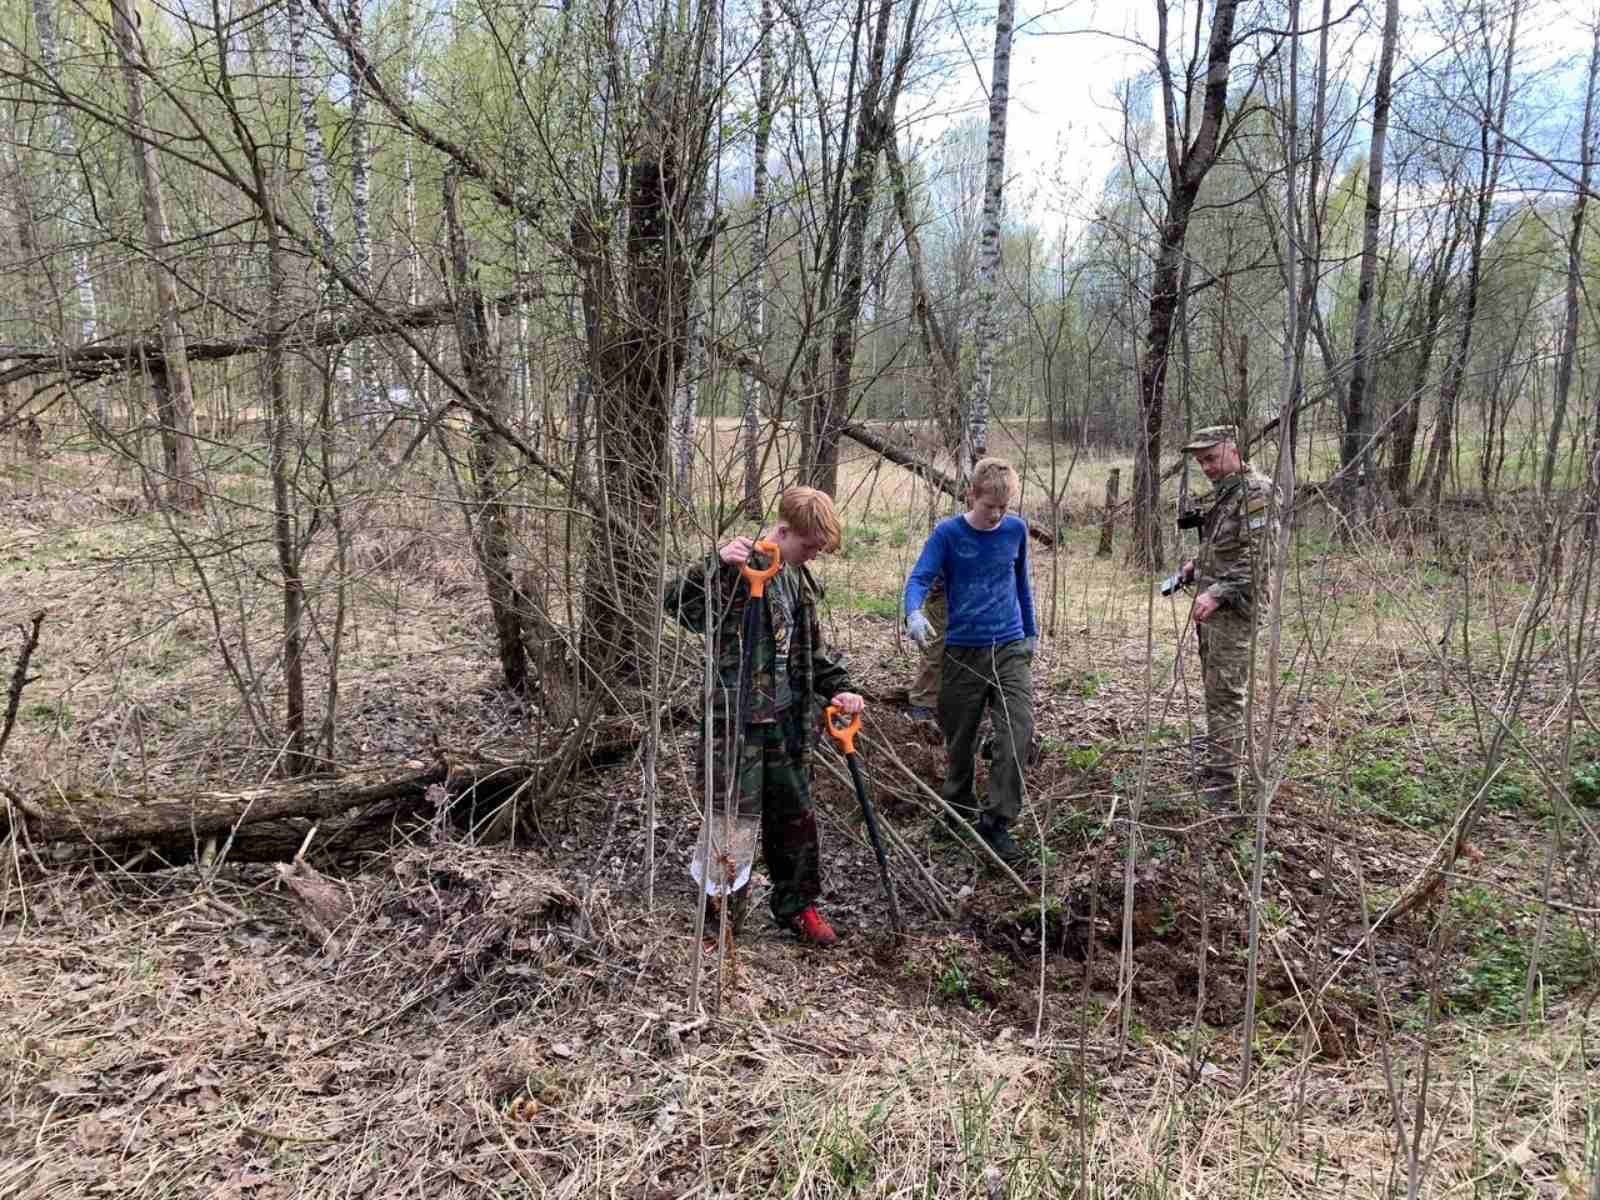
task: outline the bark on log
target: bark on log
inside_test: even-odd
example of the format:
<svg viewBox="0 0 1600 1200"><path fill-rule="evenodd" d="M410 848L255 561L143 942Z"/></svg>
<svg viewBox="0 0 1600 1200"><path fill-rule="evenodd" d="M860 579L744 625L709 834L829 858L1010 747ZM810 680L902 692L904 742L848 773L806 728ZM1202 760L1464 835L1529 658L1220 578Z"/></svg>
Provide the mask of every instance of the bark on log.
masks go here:
<svg viewBox="0 0 1600 1200"><path fill-rule="evenodd" d="M80 378L96 378L165 361L160 339L145 339L103 343L72 348L0 345L0 361L17 359L17 364L0 373L0 385L39 375L62 373ZM333 320L304 314L285 323L291 345L338 346L361 337L378 336L400 329L420 329L449 325L455 321L456 302L447 300L386 313L365 312ZM285 338L284 331L255 333L233 339L194 340L186 346L189 362L218 360L265 351L274 337ZM544 297L543 287L517 289L484 302L501 314L509 313L520 304ZM311 326L302 337L292 336L301 325Z"/></svg>
<svg viewBox="0 0 1600 1200"><path fill-rule="evenodd" d="M564 745L546 759L500 757L482 750L396 773L393 765L367 767L330 778L302 779L231 791L199 791L180 796L114 795L50 791L28 798L7 791L12 810L20 812L29 837L36 843L66 843L113 847L148 845L173 847L180 855L199 840L233 830L293 820L322 820L348 813L343 830L356 831L390 823L397 815L434 810L442 793L453 807L476 797L480 808L532 781L536 788L556 777L553 767L571 751ZM565 776L615 763L635 752L641 733L631 719L590 726L586 744ZM695 716L689 705L666 711L662 724L671 725ZM295 842L280 829L266 840L293 853Z"/></svg>

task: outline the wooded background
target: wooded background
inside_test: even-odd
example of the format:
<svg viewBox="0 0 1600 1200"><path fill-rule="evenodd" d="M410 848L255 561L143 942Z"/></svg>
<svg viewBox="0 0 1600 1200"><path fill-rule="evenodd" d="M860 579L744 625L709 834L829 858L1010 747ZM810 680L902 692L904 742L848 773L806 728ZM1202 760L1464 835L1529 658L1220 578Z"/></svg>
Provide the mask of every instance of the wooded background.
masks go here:
<svg viewBox="0 0 1600 1200"><path fill-rule="evenodd" d="M1283 452L1341 513L1345 536L1427 536L1449 544L1439 508L1453 497L1581 496L1594 487L1593 256L1583 239L1593 140L1596 28L1532 0L1433 5L1151 4L1127 31L1026 14L1021 35L1102 40L1142 64L1116 89L1111 166L1097 179L1073 174L1073 146L1050 173L1005 165L1014 12L896 0L728 5L301 3L156 7L38 0L0 10L0 103L4 103L0 426L15 455L111 460L131 497L170 513L171 554L201 581L224 566L270 584L281 606L282 645L269 670L216 645L253 721L293 772L333 758L334 698L353 532L374 495L404 492L421 506L463 515L483 579L508 689L545 700L649 673L660 623L652 598L679 548L701 545L796 481L838 492L841 445L861 443L953 496L998 419L1014 431L1033 491L1024 506L1046 537L1071 521L1064 483L1082 454L1133 454L1130 555L1152 569L1169 560L1163 473L1190 427L1231 420L1252 443L1287 417ZM987 87L987 116L940 102L977 74ZM230 603L208 595L219 632Z"/></svg>

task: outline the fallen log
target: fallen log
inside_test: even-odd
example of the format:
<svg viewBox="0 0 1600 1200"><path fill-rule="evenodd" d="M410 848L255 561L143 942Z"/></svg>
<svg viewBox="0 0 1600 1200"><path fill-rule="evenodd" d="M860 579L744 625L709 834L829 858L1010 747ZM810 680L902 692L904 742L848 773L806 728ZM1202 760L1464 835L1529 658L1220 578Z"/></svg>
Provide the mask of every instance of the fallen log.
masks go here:
<svg viewBox="0 0 1600 1200"><path fill-rule="evenodd" d="M448 325L455 320L456 301L444 300L388 312L302 313L273 329L253 331L231 339L193 339L187 344L190 361L216 361L265 351L277 340L296 346L339 346L361 338ZM164 362L164 348L159 339L131 338L116 342L100 342L78 347L0 345L0 361L12 360L15 364L0 372L0 385L39 375L59 374L84 379L95 379ZM544 288L537 286L517 289L486 300L486 305L504 316L519 305L545 297Z"/></svg>
<svg viewBox="0 0 1600 1200"><path fill-rule="evenodd" d="M347 769L338 775L279 781L238 790L199 790L182 794L112 794L51 789L28 797L6 789L7 809L0 809L0 827L8 808L35 844L78 844L116 851L166 847L181 859L203 840L264 826L255 852L234 840L241 858L277 858L284 847L292 854L299 828L306 822L339 819L325 828L322 847L388 827L406 817L435 815L441 804L475 820L514 794L536 805L571 776L622 761L636 752L642 733L629 718L595 724L585 731L569 733L549 756L532 759L516 753L517 748L445 752L432 765L415 760ZM667 728L694 716L691 706L676 706L663 715ZM569 739L577 737L585 743L574 753Z"/></svg>

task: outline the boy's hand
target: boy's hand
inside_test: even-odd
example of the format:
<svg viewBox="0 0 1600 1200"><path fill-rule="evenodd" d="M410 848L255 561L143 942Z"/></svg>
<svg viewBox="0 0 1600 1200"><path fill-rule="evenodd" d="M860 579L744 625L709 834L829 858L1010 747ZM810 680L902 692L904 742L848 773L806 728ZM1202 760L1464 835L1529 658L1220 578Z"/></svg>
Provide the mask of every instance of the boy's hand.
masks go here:
<svg viewBox="0 0 1600 1200"><path fill-rule="evenodd" d="M906 628L908 635L921 647L925 649L930 641L934 640L937 635L931 623L920 608L908 613L906 619Z"/></svg>
<svg viewBox="0 0 1600 1200"><path fill-rule="evenodd" d="M723 544L718 551L719 558L723 563L736 566L745 564L749 559L754 547L754 539L748 536L740 535Z"/></svg>
<svg viewBox="0 0 1600 1200"><path fill-rule="evenodd" d="M849 715L863 711L864 705L864 700L862 696L853 692L841 692L836 694L830 699L829 703L843 713Z"/></svg>

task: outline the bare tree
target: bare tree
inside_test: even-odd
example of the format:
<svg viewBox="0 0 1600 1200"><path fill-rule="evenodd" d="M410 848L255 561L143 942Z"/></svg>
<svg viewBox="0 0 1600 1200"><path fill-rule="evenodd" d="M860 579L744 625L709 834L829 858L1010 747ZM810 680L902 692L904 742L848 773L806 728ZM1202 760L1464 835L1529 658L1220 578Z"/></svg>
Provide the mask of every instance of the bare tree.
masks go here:
<svg viewBox="0 0 1600 1200"><path fill-rule="evenodd" d="M769 158L774 102L773 0L760 0L758 39L758 80L752 151L752 233L748 273L743 295L746 332L755 361L762 362L767 340L767 280L771 215L768 210ZM754 371L742 376L744 470L743 501L746 513L754 518L761 510L759 438L764 386Z"/></svg>
<svg viewBox="0 0 1600 1200"><path fill-rule="evenodd" d="M456 171L445 172L443 198L455 299L457 330L466 385L477 400L471 429L472 443L473 504L469 524L495 627L503 681L508 691L527 696L529 688L527 652L510 551L510 529L500 478L501 437L484 416L497 415L504 421L508 405L503 375L487 329L486 307L481 289L473 282L468 247L459 212Z"/></svg>
<svg viewBox="0 0 1600 1200"><path fill-rule="evenodd" d="M1503 57L1499 62L1487 28L1489 19L1486 8L1480 13L1483 63L1483 101L1478 124L1479 175L1468 250L1467 274L1456 336L1441 379L1435 428L1420 484L1426 499L1429 528L1438 529L1438 511L1445 477L1449 473L1454 447L1456 411L1469 359L1482 280L1485 244L1506 147L1505 122L1509 104L1518 24L1522 7L1521 0L1511 0L1509 25Z"/></svg>
<svg viewBox="0 0 1600 1200"><path fill-rule="evenodd" d="M48 104L50 134L57 165L51 173L51 188L59 197L63 207L63 221L73 245L71 253L72 292L76 302L78 331L81 344L92 344L98 336L98 301L88 253L89 206L77 164L78 150L72 121L63 105L52 102ZM32 7L42 66L58 88L66 87L60 76L60 56L56 31L54 0L33 0ZM96 388L95 417L103 425L105 416L103 395Z"/></svg>
<svg viewBox="0 0 1600 1200"><path fill-rule="evenodd" d="M193 509L202 499L195 478L193 440L193 394L176 280L165 260L170 239L164 195L153 138L158 135L146 122L142 75L150 68L128 0L112 0L112 26L127 91L127 124L144 217L144 232L153 290L156 296L163 351L159 364L151 363L152 385L156 394L164 456L165 490L168 503L176 509Z"/></svg>
<svg viewBox="0 0 1600 1200"><path fill-rule="evenodd" d="M893 135L898 97L909 62L920 0L909 0L900 49L892 65L886 67L893 0L879 0L870 30L863 84L856 112L856 134L844 214L843 256L840 260L840 284L830 342L831 373L827 388L816 397L814 461L808 467L813 484L832 495L837 491L839 448L842 429L850 414L852 371L857 345L857 325L863 301L866 257L866 232L875 190L878 158ZM866 19L866 1L862 1L857 19Z"/></svg>
<svg viewBox="0 0 1600 1200"><path fill-rule="evenodd" d="M1356 518L1364 484L1369 490L1377 484L1368 471L1373 422L1367 394L1374 367L1375 350L1373 329L1385 162L1399 6L1398 0L1386 0L1374 99L1363 218L1363 235L1352 343L1349 387L1345 407L1341 462L1345 482L1338 495L1347 523Z"/></svg>
<svg viewBox="0 0 1600 1200"><path fill-rule="evenodd" d="M1014 14L1014 0L998 0L995 21L995 37L989 101L989 123L981 237L978 270L978 310L976 336L976 377L967 418L963 423L962 456L958 467L963 480L968 476L977 458L987 454L987 438L994 366L995 318L995 293L1000 261L1002 203L1005 178L1005 157L1010 59Z"/></svg>
<svg viewBox="0 0 1600 1200"><path fill-rule="evenodd" d="M1596 22L1588 71L1579 147L1580 181L1574 198L1570 230L1567 242L1567 268L1561 348L1557 361L1552 409L1546 452L1540 474L1540 495L1548 501L1551 492L1570 393L1578 341L1583 258L1584 222L1593 164L1593 147L1592 143L1597 74L1600 70L1600 21Z"/></svg>
<svg viewBox="0 0 1600 1200"><path fill-rule="evenodd" d="M1181 115L1169 52L1169 16L1166 0L1157 0L1158 35L1156 66L1159 78L1168 185L1165 212L1160 224L1149 302L1143 361L1140 366L1139 425L1134 464L1132 561L1154 569L1163 559L1161 525L1159 521L1157 469L1160 461L1168 360L1178 303L1185 239L1201 186L1226 139L1224 124L1238 0L1216 0L1206 56L1202 110L1192 139L1187 133L1192 106L1184 105Z"/></svg>

